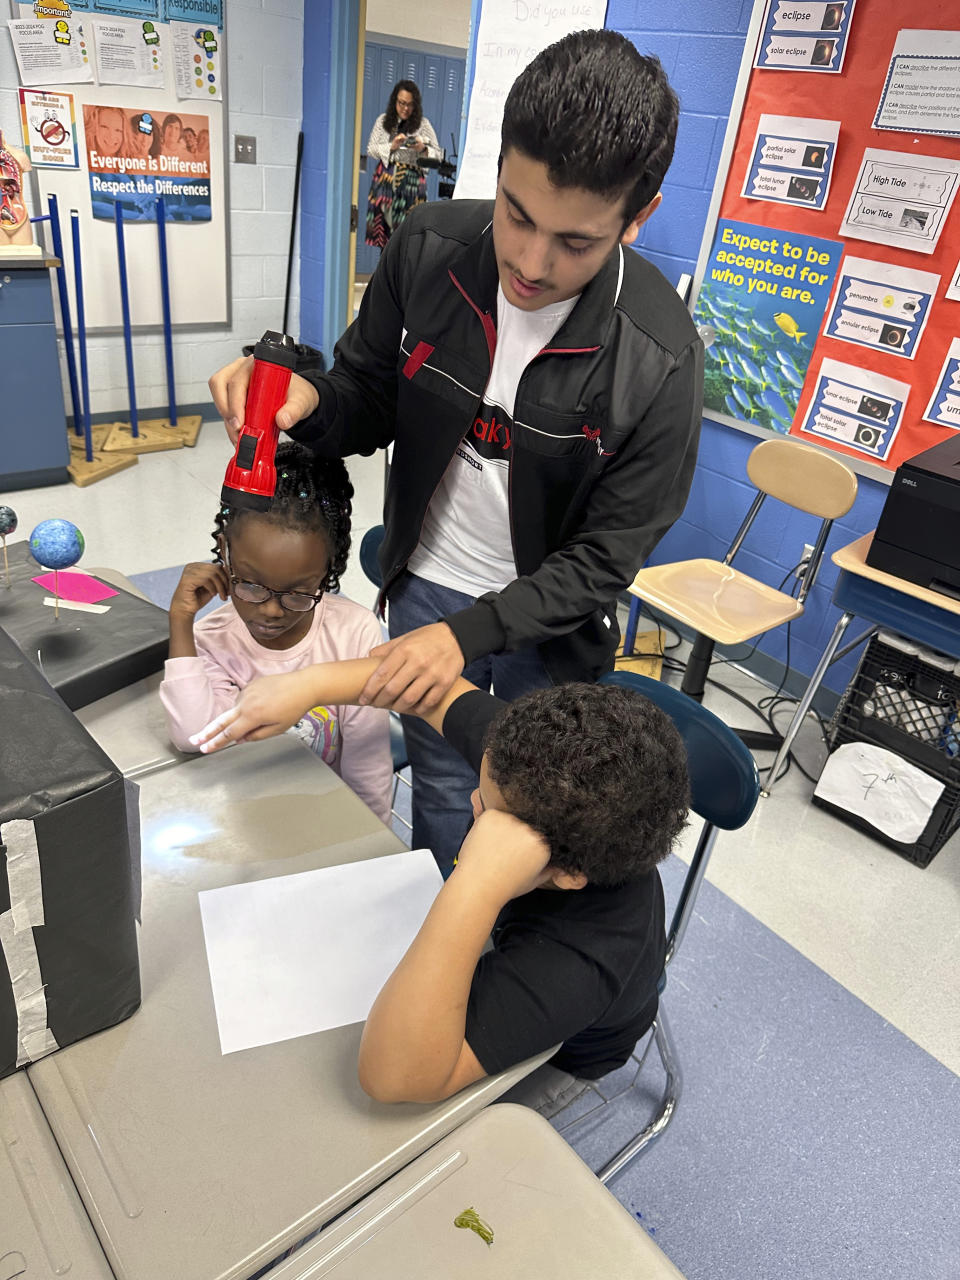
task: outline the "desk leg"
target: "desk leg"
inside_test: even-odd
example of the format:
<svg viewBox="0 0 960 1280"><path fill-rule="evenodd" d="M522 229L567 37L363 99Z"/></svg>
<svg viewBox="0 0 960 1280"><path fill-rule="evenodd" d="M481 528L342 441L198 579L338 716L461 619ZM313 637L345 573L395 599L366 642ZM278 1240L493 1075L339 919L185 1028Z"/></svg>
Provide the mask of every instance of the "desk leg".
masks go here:
<svg viewBox="0 0 960 1280"><path fill-rule="evenodd" d="M778 776L781 767L788 754L793 741L807 713L820 686L826 671L833 660L839 645L854 615L844 612L840 618L800 701L785 734L777 756L769 771L767 781L761 792L762 797L769 797Z"/></svg>

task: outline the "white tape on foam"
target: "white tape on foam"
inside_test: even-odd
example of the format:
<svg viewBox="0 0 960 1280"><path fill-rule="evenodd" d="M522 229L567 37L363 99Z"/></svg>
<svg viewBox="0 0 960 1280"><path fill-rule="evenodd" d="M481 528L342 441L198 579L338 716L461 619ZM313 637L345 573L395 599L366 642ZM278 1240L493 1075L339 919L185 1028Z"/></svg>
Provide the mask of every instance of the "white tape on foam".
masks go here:
<svg viewBox="0 0 960 1280"><path fill-rule="evenodd" d="M10 977L18 1025L18 1042L17 1067L21 1067L56 1050L59 1046L49 1029L45 987L41 975L33 929L44 924L41 868L34 824L29 820L15 820L0 825L0 838L5 848L6 871L11 907L0 915L0 944Z"/></svg>
<svg viewBox="0 0 960 1280"><path fill-rule="evenodd" d="M45 987L42 979L32 928L19 933L15 928L12 910L0 914L0 944L10 976L18 1024L18 1045L17 1068L23 1066L60 1048L48 1027Z"/></svg>
<svg viewBox="0 0 960 1280"><path fill-rule="evenodd" d="M41 870L35 828L32 820L14 820L0 825L0 841L5 847L8 886L14 930L19 933L44 923Z"/></svg>

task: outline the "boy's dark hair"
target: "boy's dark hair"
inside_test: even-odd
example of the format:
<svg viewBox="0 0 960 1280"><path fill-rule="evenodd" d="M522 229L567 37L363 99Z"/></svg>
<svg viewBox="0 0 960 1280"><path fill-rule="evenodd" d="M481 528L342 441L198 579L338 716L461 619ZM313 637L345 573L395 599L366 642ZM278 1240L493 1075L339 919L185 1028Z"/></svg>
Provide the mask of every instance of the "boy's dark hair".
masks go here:
<svg viewBox="0 0 960 1280"><path fill-rule="evenodd" d="M690 799L685 748L672 720L648 698L619 686L573 683L527 693L508 705L488 729L485 748L488 771L514 815L538 831L550 845L552 865L567 872L582 872L590 883L605 886L621 884L648 872L669 853L685 822Z"/></svg>
<svg viewBox="0 0 960 1280"><path fill-rule="evenodd" d="M410 80L400 80L394 87L391 93L384 119L384 127L389 134L393 135L398 129L400 122L396 107L397 98L400 91L405 91L412 96L414 103L410 116L403 122L404 133L415 134L422 124L422 100L420 91L416 83Z"/></svg>
<svg viewBox="0 0 960 1280"><path fill-rule="evenodd" d="M299 444L282 443L277 449L275 461L277 476L276 491L270 509L264 512L252 512L246 508L223 506L216 515L214 534L216 563L223 564L219 542L220 534L229 542L230 531L245 517L254 515L285 527L317 532L327 538L331 547L330 567L322 586L324 591L338 591L340 576L345 570L349 553L353 487L342 459L317 458Z"/></svg>
<svg viewBox="0 0 960 1280"><path fill-rule="evenodd" d="M501 140L501 156L512 148L546 165L551 182L562 188L580 188L605 197L626 191L625 227L657 194L673 156L679 110L678 100L657 57L641 55L627 38L611 30L575 31L541 52L525 69L511 87L505 104Z"/></svg>

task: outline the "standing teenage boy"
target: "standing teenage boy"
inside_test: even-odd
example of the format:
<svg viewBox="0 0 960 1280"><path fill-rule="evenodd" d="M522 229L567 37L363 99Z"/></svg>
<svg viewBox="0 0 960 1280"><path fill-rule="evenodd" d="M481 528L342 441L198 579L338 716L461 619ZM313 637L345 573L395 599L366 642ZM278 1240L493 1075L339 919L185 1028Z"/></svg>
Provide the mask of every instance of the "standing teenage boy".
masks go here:
<svg viewBox="0 0 960 1280"><path fill-rule="evenodd" d="M663 892L657 867L684 825L689 797L683 744L671 720L647 698L616 686L572 683L536 690L507 704L457 678L435 708L421 713L480 776L471 800L475 820L456 863L417 936L376 1000L364 1030L358 1067L363 1088L381 1101L433 1101L559 1044L552 1065L573 1078L595 1079L623 1065L656 1015L665 948ZM317 665L252 681L236 703L192 740L204 750L281 733L311 705L355 702L378 662L371 659ZM493 949L483 952L492 933Z"/></svg>
<svg viewBox="0 0 960 1280"><path fill-rule="evenodd" d="M659 189L673 153L678 106L661 66L614 32L594 31L570 35L541 53L517 79L505 103L497 200L442 202L415 210L388 244L355 321L338 344L330 373L294 379L277 423L318 452L344 455L394 445L380 557L392 640L374 652L381 658L363 700L408 711L434 709L459 675L508 699L556 681L593 679L611 667L619 637L614 601L684 506L694 468L702 397L702 346L684 306L666 280L639 255L624 250L660 203ZM467 829L475 773L422 720L407 716L405 730L414 783L414 845L431 848L446 873ZM233 435L242 424L250 360L232 363L210 379L214 400Z"/></svg>

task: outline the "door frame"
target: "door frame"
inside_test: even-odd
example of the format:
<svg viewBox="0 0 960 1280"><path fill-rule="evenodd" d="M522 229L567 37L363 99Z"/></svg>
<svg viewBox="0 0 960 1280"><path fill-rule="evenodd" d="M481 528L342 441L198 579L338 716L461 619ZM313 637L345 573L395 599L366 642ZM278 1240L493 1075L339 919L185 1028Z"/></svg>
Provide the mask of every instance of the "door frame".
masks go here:
<svg viewBox="0 0 960 1280"><path fill-rule="evenodd" d="M322 307L324 348L328 363L332 362L333 347L352 317L353 286L356 231L351 229L351 208L356 204L359 174L359 154L358 91L362 81L362 64L367 0L333 0L330 4L330 32L328 158L326 193L327 204L324 231L325 288ZM343 109L344 103L354 103L354 111Z"/></svg>

